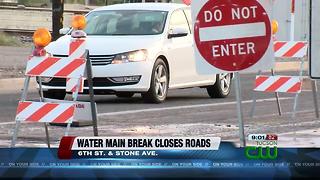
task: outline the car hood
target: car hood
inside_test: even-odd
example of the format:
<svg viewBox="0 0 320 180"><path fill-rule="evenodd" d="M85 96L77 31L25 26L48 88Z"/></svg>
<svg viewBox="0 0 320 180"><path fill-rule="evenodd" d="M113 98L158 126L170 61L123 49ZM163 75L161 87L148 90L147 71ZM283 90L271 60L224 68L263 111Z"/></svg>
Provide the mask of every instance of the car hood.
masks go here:
<svg viewBox="0 0 320 180"><path fill-rule="evenodd" d="M158 35L150 35L148 36L88 36L86 39L86 45L89 50L90 54L95 55L111 55L141 49L147 49L150 47L155 47L157 43L159 43L162 37ZM46 47L46 51L52 54L57 55L68 55L69 45L72 36L66 35L51 43Z"/></svg>

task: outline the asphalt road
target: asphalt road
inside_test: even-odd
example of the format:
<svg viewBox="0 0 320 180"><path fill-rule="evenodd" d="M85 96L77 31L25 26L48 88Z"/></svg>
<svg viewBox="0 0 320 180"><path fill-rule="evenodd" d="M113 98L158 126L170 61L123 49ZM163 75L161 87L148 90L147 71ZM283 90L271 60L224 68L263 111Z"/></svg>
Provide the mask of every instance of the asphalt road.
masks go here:
<svg viewBox="0 0 320 180"><path fill-rule="evenodd" d="M229 97L224 99L210 99L207 94L205 89L195 88L190 89L176 90L170 90L166 102L162 104L145 104L142 100L139 94L129 99L121 98L111 95L102 96L100 95L95 97L98 107L98 127L100 136L220 136L224 140L233 141L237 142L238 138L238 122L236 110L236 101L235 94L233 89ZM299 99L297 118L293 122L290 117L292 112L294 95L280 94L282 107L284 113L282 117L278 116L274 94L257 93L258 102L254 119L248 116L251 106L253 81L255 76L253 74L241 76L244 121L246 134L255 133L266 133L283 134L295 131L301 131L310 130L315 133L315 129L320 127L320 121L315 118L313 106L313 98L311 92L303 92ZM14 124L14 119L17 103L20 97L19 86L16 91L4 92L0 91L0 147L9 147L10 141ZM22 124L19 133L18 146L45 146L45 136L44 129L42 124ZM65 127L50 126L49 131L51 135L51 141L56 146L64 133ZM93 136L92 127L72 127L70 131L69 135L82 136ZM35 89L32 89L27 99L37 99L38 95ZM88 101L88 96L81 96L79 100ZM14 86L14 81L13 83L8 86ZM67 99L72 98L68 95Z"/></svg>

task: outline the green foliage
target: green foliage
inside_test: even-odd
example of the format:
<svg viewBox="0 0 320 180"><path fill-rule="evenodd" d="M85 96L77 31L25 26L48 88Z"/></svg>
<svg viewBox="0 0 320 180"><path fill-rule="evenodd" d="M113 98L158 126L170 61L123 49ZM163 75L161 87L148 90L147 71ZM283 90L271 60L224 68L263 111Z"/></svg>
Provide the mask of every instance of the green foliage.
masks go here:
<svg viewBox="0 0 320 180"><path fill-rule="evenodd" d="M9 34L2 32L0 32L0 45L7 46L22 46L22 43L21 42L17 37L9 35Z"/></svg>
<svg viewBox="0 0 320 180"><path fill-rule="evenodd" d="M40 6L44 4L50 5L51 4L50 0L18 0L18 4L21 4L27 6Z"/></svg>

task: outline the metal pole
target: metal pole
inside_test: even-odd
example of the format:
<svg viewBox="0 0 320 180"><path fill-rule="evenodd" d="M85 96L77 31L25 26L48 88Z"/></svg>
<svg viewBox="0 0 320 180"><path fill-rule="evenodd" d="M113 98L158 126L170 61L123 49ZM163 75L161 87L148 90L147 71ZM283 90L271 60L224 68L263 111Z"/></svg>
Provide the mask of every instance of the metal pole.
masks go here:
<svg viewBox="0 0 320 180"><path fill-rule="evenodd" d="M314 102L314 106L315 110L316 118L319 118L319 113L318 104L317 95L317 91L316 80L311 80L313 95Z"/></svg>
<svg viewBox="0 0 320 180"><path fill-rule="evenodd" d="M11 147L10 145L11 149L13 147L15 147L17 137L19 128L20 128L20 124L21 122L20 121L16 121L15 128L14 127L13 137L11 143Z"/></svg>
<svg viewBox="0 0 320 180"><path fill-rule="evenodd" d="M293 41L294 41L294 33L295 29L294 31L295 25L295 0L291 0L291 17L290 32L290 40Z"/></svg>
<svg viewBox="0 0 320 180"><path fill-rule="evenodd" d="M294 139L296 139L296 127L295 120L296 116L297 106L299 95L299 94L298 92L295 96L293 109L292 116L291 118L293 122L294 134ZM304 61L305 60L301 59L300 66L300 70L299 77L302 78L303 72ZM301 78L300 80L302 80Z"/></svg>
<svg viewBox="0 0 320 180"><path fill-rule="evenodd" d="M36 77L39 83L39 87L40 101L43 102L43 97L44 99L42 85L42 81L41 77ZM48 128L48 123L44 123L45 131L46 135L46 139L48 148L50 148L50 138Z"/></svg>
<svg viewBox="0 0 320 180"><path fill-rule="evenodd" d="M244 147L246 146L246 142L244 133L243 116L242 105L241 94L241 90L240 77L238 72L236 72L235 75L235 88L237 103L237 111L239 127L240 143L240 147Z"/></svg>
<svg viewBox="0 0 320 180"><path fill-rule="evenodd" d="M23 91L21 96L21 100L19 101L25 101L27 97L28 90L30 81L30 77L28 76L27 76L24 83L24 87L22 91Z"/></svg>
<svg viewBox="0 0 320 180"><path fill-rule="evenodd" d="M51 148L50 144L50 140L48 128L48 123L44 123L45 131L46 135L46 139L48 148Z"/></svg>
<svg viewBox="0 0 320 180"><path fill-rule="evenodd" d="M73 103L76 104L77 99L80 88L81 80L82 77L79 77L78 82L76 87L76 91L72 93ZM69 131L72 123L72 121L70 121L67 123L67 127L65 132L65 136L68 136Z"/></svg>
<svg viewBox="0 0 320 180"><path fill-rule="evenodd" d="M312 50L312 18L312 0L310 0L309 3L310 4L309 11L309 17L310 15L309 22L309 52L308 56L309 60L309 75L312 76L311 73ZM315 111L316 117L319 118L319 113L317 97L317 91L316 80L311 80L312 86L313 95Z"/></svg>
<svg viewBox="0 0 320 180"><path fill-rule="evenodd" d="M93 130L94 136L98 136L97 119L97 109L94 100L94 93L92 75L92 66L91 61L89 56L89 52L90 51L86 50L86 61L87 79L89 91L90 101L92 115L93 125Z"/></svg>
<svg viewBox="0 0 320 180"><path fill-rule="evenodd" d="M20 101L25 101L26 99L29 86L30 81L30 77L28 75L25 79L24 84L24 88L23 88L21 97ZM9 147L15 147L16 141L18 134L18 132L20 125L21 122L20 121L16 121L15 127L13 133L12 141L11 142L11 146Z"/></svg>
<svg viewBox="0 0 320 180"><path fill-rule="evenodd" d="M275 92L275 94L277 105L279 116L282 116L281 103L280 105L279 93ZM274 69L271 69L271 73L273 77L275 74Z"/></svg>
<svg viewBox="0 0 320 180"><path fill-rule="evenodd" d="M298 92L295 96L294 103L293 111L292 116L291 118L293 122L292 121L293 125L294 135L294 139L296 139L296 127L295 120L296 116L297 104L299 96Z"/></svg>

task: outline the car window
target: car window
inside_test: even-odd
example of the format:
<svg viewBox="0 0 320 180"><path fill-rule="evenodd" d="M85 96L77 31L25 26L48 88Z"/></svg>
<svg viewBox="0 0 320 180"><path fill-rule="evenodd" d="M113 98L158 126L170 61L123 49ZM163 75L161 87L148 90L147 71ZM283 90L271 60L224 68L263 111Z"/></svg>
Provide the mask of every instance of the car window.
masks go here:
<svg viewBox="0 0 320 180"><path fill-rule="evenodd" d="M189 26L190 34L192 31L191 30L193 25L192 22L191 10L189 9L184 9L184 12L186 16Z"/></svg>
<svg viewBox="0 0 320 180"><path fill-rule="evenodd" d="M187 22L186 17L183 11L181 10L177 10L173 12L170 19L170 29L172 29L176 27L180 27L182 28L189 29L188 23Z"/></svg>
<svg viewBox="0 0 320 180"><path fill-rule="evenodd" d="M89 35L151 35L160 34L163 32L166 19L167 15L167 11L160 11L138 10L109 10L107 11L98 11L90 13L87 17L87 25L84 31Z"/></svg>

